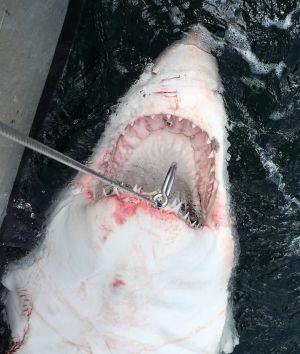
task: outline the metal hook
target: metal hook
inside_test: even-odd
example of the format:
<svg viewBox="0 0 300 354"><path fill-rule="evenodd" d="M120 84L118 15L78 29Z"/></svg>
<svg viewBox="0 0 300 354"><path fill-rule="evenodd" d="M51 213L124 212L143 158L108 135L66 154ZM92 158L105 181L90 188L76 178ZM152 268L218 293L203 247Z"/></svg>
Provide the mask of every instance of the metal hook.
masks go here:
<svg viewBox="0 0 300 354"><path fill-rule="evenodd" d="M155 195L153 199L153 200L158 208L165 208L168 204L168 198L171 192L173 185L174 182L177 165L174 161L170 167L168 171L161 190L161 193Z"/></svg>

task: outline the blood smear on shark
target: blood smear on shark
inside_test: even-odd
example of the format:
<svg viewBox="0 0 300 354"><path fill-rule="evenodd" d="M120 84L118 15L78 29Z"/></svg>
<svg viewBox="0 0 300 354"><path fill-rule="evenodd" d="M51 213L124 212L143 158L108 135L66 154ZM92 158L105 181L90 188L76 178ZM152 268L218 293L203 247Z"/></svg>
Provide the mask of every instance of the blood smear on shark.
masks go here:
<svg viewBox="0 0 300 354"><path fill-rule="evenodd" d="M90 177L79 175L64 192L49 222L44 240L31 262L12 265L3 281L8 290L7 311L14 341L10 351L15 353L72 354L77 350L83 353L153 353L157 354L198 352L213 354L230 353L238 342L231 308L229 284L236 262L235 239L230 216L226 166L226 132L227 118L221 94L222 88L215 59L209 52L210 33L199 24L179 42L167 49L154 64L148 65L141 77L121 100L90 160L90 166L113 179L122 181L129 189L138 183L143 194L150 196L160 187L170 162L176 162L178 166L169 205L164 209L158 209L139 199L113 189L106 190L106 186ZM18 289L25 289L32 306L28 311ZM173 21L180 21L180 13L173 8Z"/></svg>

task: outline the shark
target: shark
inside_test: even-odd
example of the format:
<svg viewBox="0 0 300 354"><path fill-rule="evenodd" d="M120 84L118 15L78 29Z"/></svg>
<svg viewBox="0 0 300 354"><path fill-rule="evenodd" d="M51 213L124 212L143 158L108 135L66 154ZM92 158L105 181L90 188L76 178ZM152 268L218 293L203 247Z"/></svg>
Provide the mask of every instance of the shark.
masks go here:
<svg viewBox="0 0 300 354"><path fill-rule="evenodd" d="M43 240L30 254L20 261L10 264L2 281L8 290L6 309L13 341L7 353L112 354L207 354L230 353L239 342L232 313L231 282L237 260L237 243L230 200L227 166L227 115L224 107L223 90L216 59L211 53L210 34L202 25L196 25L178 41L166 48L158 58L147 66L139 78L122 98L108 121L105 129L87 165L150 199L159 193L162 182L171 163L176 164L176 174L167 205L161 209L136 196L109 186L88 175L77 174L70 188L64 188L48 220Z"/></svg>

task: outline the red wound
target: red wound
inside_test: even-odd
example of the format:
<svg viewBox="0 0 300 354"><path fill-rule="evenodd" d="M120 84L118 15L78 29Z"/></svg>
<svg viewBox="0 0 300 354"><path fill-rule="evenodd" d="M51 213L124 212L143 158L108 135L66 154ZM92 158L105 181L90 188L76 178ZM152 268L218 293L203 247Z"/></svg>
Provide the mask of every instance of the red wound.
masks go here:
<svg viewBox="0 0 300 354"><path fill-rule="evenodd" d="M89 190L86 192L86 196L88 200L92 200L93 198L93 192Z"/></svg>
<svg viewBox="0 0 300 354"><path fill-rule="evenodd" d="M117 278L117 280L116 278L112 285L114 289L115 288L118 288L125 285L125 282L121 279Z"/></svg>

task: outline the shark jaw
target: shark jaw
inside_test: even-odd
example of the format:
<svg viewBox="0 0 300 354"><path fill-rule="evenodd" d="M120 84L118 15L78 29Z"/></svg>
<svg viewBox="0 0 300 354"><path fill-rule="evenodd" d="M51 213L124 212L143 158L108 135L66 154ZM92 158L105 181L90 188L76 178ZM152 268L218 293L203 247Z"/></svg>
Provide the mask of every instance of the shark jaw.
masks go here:
<svg viewBox="0 0 300 354"><path fill-rule="evenodd" d="M157 193L164 177L165 172L171 162L176 162L178 167L169 205L166 210L175 212L189 227L198 228L205 224L214 204L218 186L215 176L215 163L219 148L219 144L217 140L188 119L169 114L161 113L140 117L130 122L119 136L111 149L104 152L105 160L100 166L100 170L105 170L106 174L115 179L121 181L124 185L150 197ZM93 198L100 198L119 192L110 188L106 188L101 196L101 185L93 191ZM89 198L91 198L91 190L89 190Z"/></svg>

